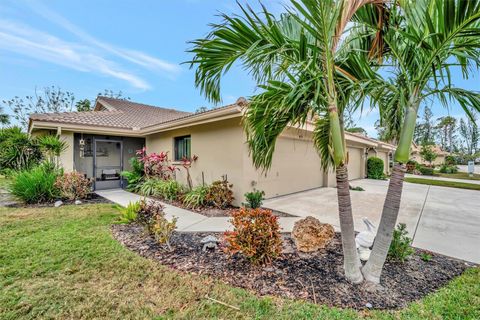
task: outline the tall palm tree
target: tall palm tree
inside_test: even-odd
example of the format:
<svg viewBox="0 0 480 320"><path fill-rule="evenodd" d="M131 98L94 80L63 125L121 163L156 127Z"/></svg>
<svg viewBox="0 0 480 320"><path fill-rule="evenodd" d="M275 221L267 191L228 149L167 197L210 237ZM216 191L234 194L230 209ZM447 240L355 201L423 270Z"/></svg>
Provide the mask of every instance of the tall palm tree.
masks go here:
<svg viewBox="0 0 480 320"><path fill-rule="evenodd" d="M336 169L337 190L344 259L345 277L355 283L363 281L354 240L354 228L348 180L346 145L343 124L343 112L347 106L361 101L361 94L368 80L361 86L359 79L371 79L375 74L367 66L366 54L350 54L348 48L355 41L341 41L345 28L359 9L368 4L382 5L383 1L375 0L291 0L292 7L278 20L262 5L262 12L257 14L249 7L240 6L241 16L222 15L224 22L212 25L212 30L206 38L193 41L193 47L190 51L194 56L190 66L196 67L195 82L205 96L215 102L220 102L220 84L222 76L235 62L239 63L250 73L262 92L251 97L250 102L245 112L244 124L254 165L267 171L271 164L277 138L289 126L295 125L302 126L309 120L315 123L314 140L322 160L324 170L330 166ZM369 10L375 15L383 10Z"/></svg>
<svg viewBox="0 0 480 320"><path fill-rule="evenodd" d="M480 68L480 0L445 0L441 1L417 0L398 0L390 13L397 15L395 28L389 28L396 31L384 35L390 63L397 77L402 80L403 86L394 88L386 87L378 88L377 103L382 110L401 108L400 112L404 115L403 123L399 132L399 140L395 156L395 160L380 223L371 256L362 270L366 280L375 283L379 283L382 269L389 249L400 206L405 170L405 163L409 160L410 152L419 107L426 99L437 98L446 108L453 99L461 106L467 115L471 117L471 109L480 112L480 93L453 87L450 70L457 69L462 71L462 75L466 78ZM395 97L401 97L401 104ZM391 92L387 97L386 92Z"/></svg>

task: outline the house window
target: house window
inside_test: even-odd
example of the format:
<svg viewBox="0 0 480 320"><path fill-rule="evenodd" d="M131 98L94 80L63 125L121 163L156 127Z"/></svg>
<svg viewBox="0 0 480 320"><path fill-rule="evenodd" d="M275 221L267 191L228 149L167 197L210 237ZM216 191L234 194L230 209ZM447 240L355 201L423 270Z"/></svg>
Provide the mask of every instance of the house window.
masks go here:
<svg viewBox="0 0 480 320"><path fill-rule="evenodd" d="M190 158L191 152L191 136L181 136L183 137L178 137L174 138L174 161L181 161L184 157L189 158Z"/></svg>

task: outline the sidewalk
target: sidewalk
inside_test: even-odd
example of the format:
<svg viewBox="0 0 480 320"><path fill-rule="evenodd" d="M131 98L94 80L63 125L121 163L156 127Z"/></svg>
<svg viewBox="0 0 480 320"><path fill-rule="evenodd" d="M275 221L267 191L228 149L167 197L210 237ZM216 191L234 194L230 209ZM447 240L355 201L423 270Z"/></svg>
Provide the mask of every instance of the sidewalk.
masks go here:
<svg viewBox="0 0 480 320"><path fill-rule="evenodd" d="M457 182L473 184L480 184L480 180L475 180L459 179L442 177L430 176L415 175L411 174L406 174L405 177L424 179L435 180L448 181L453 182Z"/></svg>
<svg viewBox="0 0 480 320"><path fill-rule="evenodd" d="M157 200L153 199L147 197L147 200L151 200L159 202L166 208L164 210L169 220L175 216L178 218L177 223L177 230L181 232L222 232L233 229L229 221L231 217L208 217L192 211L176 207ZM137 202L145 197L119 189L113 189L111 190L106 190L96 191L97 194L113 202L125 207L131 202ZM279 222L282 232L291 232L296 221L302 219L302 217L280 217Z"/></svg>

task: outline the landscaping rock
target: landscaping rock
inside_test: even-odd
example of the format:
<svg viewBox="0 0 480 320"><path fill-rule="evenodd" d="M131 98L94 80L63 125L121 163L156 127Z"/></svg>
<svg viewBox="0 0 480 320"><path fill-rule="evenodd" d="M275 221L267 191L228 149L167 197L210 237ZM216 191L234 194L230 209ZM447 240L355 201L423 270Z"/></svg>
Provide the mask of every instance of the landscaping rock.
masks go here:
<svg viewBox="0 0 480 320"><path fill-rule="evenodd" d="M314 252L318 250L326 247L332 240L335 234L333 226L329 224L322 223L317 219L313 217L309 216L304 219L295 222L294 227L292 232L292 236L295 242L297 249L302 252Z"/></svg>
<svg viewBox="0 0 480 320"><path fill-rule="evenodd" d="M79 200L76 200L75 203L75 205L79 205L83 203Z"/></svg>
<svg viewBox="0 0 480 320"><path fill-rule="evenodd" d="M59 207L63 205L63 201L59 200L54 203L54 207L58 208Z"/></svg>

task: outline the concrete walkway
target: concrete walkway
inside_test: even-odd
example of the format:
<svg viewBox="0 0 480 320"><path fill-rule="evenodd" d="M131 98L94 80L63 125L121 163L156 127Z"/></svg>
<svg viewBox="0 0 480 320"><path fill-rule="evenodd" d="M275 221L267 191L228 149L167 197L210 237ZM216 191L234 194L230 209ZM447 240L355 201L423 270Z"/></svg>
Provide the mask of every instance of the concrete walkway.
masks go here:
<svg viewBox="0 0 480 320"><path fill-rule="evenodd" d="M177 230L183 232L222 232L233 229L229 221L231 217L208 217L192 211L176 207L166 203L159 201L155 199L147 198L147 200L153 200L161 203L165 208L164 210L168 219L172 219L173 217L177 217ZM111 190L106 190L96 191L97 194L113 202L125 207L131 202L135 202L144 199L142 196L119 189L113 189ZM279 220L280 227L282 228L282 232L291 232L294 224L297 220L301 219L301 217L281 217Z"/></svg>
<svg viewBox="0 0 480 320"><path fill-rule="evenodd" d="M410 174L406 174L406 177L423 179L432 180L439 180L444 181L457 182L473 184L480 184L480 180L469 180L465 179L449 178L445 177L429 176L416 175Z"/></svg>

